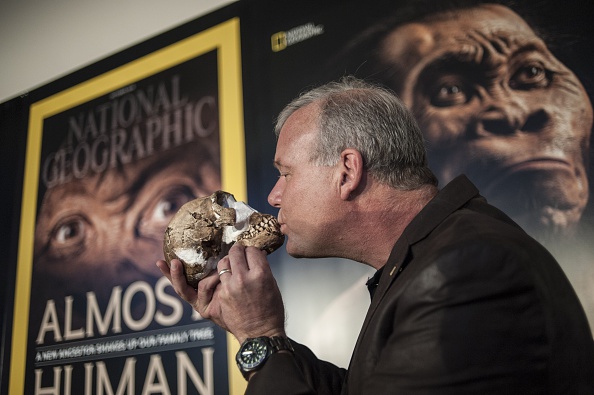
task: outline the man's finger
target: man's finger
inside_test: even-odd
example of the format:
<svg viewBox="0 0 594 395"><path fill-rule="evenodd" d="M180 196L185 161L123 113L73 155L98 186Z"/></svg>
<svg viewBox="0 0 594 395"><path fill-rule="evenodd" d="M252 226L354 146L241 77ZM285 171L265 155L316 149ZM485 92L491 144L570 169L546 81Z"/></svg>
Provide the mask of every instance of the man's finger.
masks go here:
<svg viewBox="0 0 594 395"><path fill-rule="evenodd" d="M249 270L249 266L245 256L245 247L237 243L235 243L231 248L228 254L229 261L230 265L230 269L237 274L241 274L245 273Z"/></svg>
<svg viewBox="0 0 594 395"><path fill-rule="evenodd" d="M198 286L196 297L197 304L195 306L200 314L205 318L211 318L207 312L210 305L212 301L217 286L220 282L219 276L216 271L199 281Z"/></svg>
<svg viewBox="0 0 594 395"><path fill-rule="evenodd" d="M179 296L190 304L194 305L197 297L197 293L195 289L187 283L186 277L185 277L182 263L176 259L171 260L170 275L170 280L172 284L174 289Z"/></svg>
<svg viewBox="0 0 594 395"><path fill-rule="evenodd" d="M163 260L160 260L156 262L157 267L158 267L163 275L171 282L171 278L170 269L167 263Z"/></svg>

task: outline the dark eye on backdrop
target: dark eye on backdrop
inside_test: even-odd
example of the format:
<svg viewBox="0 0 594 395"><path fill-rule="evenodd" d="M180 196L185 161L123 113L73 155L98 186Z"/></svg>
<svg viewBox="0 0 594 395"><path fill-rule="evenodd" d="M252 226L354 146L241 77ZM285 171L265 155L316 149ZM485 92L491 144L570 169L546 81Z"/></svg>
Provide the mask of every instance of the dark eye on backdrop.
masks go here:
<svg viewBox="0 0 594 395"><path fill-rule="evenodd" d="M463 80L457 76L448 75L437 79L429 90L430 94L430 101L433 106L441 107L445 107L465 104L469 101L471 94L471 90Z"/></svg>
<svg viewBox="0 0 594 395"><path fill-rule="evenodd" d="M74 219L66 223L61 224L56 231L54 237L55 242L59 244L65 244L75 242L79 240L84 237L84 228L85 226L83 221L79 219Z"/></svg>
<svg viewBox="0 0 594 395"><path fill-rule="evenodd" d="M59 220L53 228L51 232L48 244L48 250L49 254L58 257L65 257L80 253L85 246L86 241L92 228L87 218L81 214L73 214Z"/></svg>
<svg viewBox="0 0 594 395"><path fill-rule="evenodd" d="M509 84L511 88L521 90L526 90L545 87L549 85L550 81L550 72L539 62L532 62L523 65L517 69L510 79Z"/></svg>
<svg viewBox="0 0 594 395"><path fill-rule="evenodd" d="M197 197L188 186L177 186L166 191L159 190L157 194L151 200L146 210L143 210L138 226L138 232L141 236L161 238L166 227L175 213L180 209L182 205Z"/></svg>
<svg viewBox="0 0 594 395"><path fill-rule="evenodd" d="M189 189L179 188L180 189L175 189L169 192L160 198L149 212L150 218L153 221L158 222L169 221L174 214L180 209L182 205L195 198Z"/></svg>

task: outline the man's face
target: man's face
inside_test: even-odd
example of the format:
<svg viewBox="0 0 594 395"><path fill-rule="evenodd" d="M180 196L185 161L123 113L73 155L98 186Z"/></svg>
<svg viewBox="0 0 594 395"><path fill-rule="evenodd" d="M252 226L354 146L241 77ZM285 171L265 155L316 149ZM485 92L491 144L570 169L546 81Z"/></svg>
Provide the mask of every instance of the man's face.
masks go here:
<svg viewBox="0 0 594 395"><path fill-rule="evenodd" d="M413 111L428 142L429 161L442 184L464 172L476 183L487 198L528 228L544 227L553 232L566 230L579 221L588 199L588 185L586 166L592 122L592 107L583 87L574 74L555 58L524 20L507 8L495 5L485 5L401 26L388 35L381 45L382 61L396 72L389 83Z"/></svg>
<svg viewBox="0 0 594 395"><path fill-rule="evenodd" d="M123 169L112 169L103 174L68 183L48 190L41 206L36 228L35 243L35 269L44 276L69 281L69 289L90 290L103 287L111 289L110 285L121 284L145 278L157 278L161 276L154 262L163 258L162 246L164 231L171 218L183 203L200 196L207 195L220 188L218 169L211 163L197 161L196 147L159 156L145 159L135 164L126 165Z"/></svg>
<svg viewBox="0 0 594 395"><path fill-rule="evenodd" d="M317 140L318 130L318 108L314 103L302 108L291 115L284 125L278 139L275 156L275 165L281 175L269 195L268 200L271 205L280 209L278 214L281 230L287 237L286 248L290 255L298 257L321 257L328 256L332 234L337 227L332 216L332 181L335 177L334 167L316 166L309 160Z"/></svg>

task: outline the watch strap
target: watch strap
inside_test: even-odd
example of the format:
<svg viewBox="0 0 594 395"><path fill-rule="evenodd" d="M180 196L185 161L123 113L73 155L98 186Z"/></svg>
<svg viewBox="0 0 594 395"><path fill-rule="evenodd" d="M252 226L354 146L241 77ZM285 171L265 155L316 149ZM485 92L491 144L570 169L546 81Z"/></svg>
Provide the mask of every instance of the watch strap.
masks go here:
<svg viewBox="0 0 594 395"><path fill-rule="evenodd" d="M290 351L292 354L294 351L294 349L290 341L287 337L281 336L271 336L273 337L268 337L266 338L271 347L273 353L278 351L285 350Z"/></svg>

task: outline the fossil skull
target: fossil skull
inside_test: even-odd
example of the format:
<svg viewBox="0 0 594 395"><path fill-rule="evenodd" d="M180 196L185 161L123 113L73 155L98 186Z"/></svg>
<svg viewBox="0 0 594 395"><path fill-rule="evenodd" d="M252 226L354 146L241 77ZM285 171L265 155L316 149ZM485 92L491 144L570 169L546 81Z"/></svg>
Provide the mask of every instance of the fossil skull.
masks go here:
<svg viewBox="0 0 594 395"><path fill-rule="evenodd" d="M183 263L188 284L196 288L198 281L206 276L215 269L218 261L226 255L233 244L237 242L245 246L253 246L270 253L280 247L284 242L284 236L280 231L279 223L274 216L258 212L243 202L237 202L232 194L222 191L218 191L209 196L190 201L183 205L171 220L165 232L163 248L166 262L169 266L172 259L178 259Z"/></svg>

